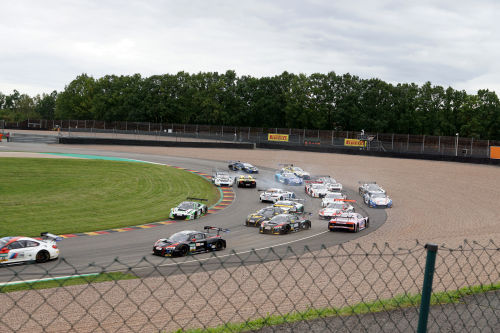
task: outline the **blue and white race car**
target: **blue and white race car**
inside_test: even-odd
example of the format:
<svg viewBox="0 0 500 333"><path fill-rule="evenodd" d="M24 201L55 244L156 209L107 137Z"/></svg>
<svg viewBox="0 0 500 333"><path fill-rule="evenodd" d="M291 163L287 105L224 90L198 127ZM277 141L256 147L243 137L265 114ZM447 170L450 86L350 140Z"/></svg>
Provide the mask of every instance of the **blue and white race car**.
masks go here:
<svg viewBox="0 0 500 333"><path fill-rule="evenodd" d="M275 180L286 185L291 185L295 186L302 185L303 183L303 178L298 177L298 176L291 172L283 170L282 170L275 174Z"/></svg>
<svg viewBox="0 0 500 333"><path fill-rule="evenodd" d="M259 169L251 164L239 161L230 161L228 165L228 168L233 171L236 171L241 170L247 173L259 173Z"/></svg>
<svg viewBox="0 0 500 333"><path fill-rule="evenodd" d="M392 199L389 197L384 193L371 193L369 192L364 195L364 202L370 207L384 207L391 208L393 204Z"/></svg>

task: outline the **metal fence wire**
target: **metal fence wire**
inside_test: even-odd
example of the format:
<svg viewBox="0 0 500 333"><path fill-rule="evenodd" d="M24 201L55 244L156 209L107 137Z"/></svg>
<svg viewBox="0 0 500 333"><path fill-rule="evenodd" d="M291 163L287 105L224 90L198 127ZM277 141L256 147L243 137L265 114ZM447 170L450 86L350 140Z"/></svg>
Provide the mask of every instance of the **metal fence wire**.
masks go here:
<svg viewBox="0 0 500 333"><path fill-rule="evenodd" d="M428 321L424 327L419 326L419 319L422 315L421 295L428 253L422 244L416 242L405 248L394 248L387 244L367 247L348 243L340 246L324 247L318 251L303 250L298 253L289 248L285 252L271 249L240 254L232 252L198 259L195 255L182 260L166 258L161 265L153 264L148 256L133 264L117 259L107 265L79 267L64 259L41 265L22 265L1 267L0 273L3 283L0 288L0 332L171 332L175 331L246 332L416 332L500 332L500 281L499 248L493 241L483 244L465 241L457 248L439 247L433 271L432 295L429 299ZM83 272L95 273L75 279L66 278L43 282L52 286L25 282L36 278L52 279L65 275L77 275ZM113 280L97 282L97 277L107 277Z"/></svg>

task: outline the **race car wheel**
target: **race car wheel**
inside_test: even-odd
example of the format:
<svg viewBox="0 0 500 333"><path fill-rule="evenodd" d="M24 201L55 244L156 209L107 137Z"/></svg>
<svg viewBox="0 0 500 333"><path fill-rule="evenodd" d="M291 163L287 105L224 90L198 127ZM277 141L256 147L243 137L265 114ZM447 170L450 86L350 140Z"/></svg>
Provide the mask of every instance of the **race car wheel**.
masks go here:
<svg viewBox="0 0 500 333"><path fill-rule="evenodd" d="M291 229L292 228L288 225L286 225L286 227L284 229L284 233L290 233Z"/></svg>
<svg viewBox="0 0 500 333"><path fill-rule="evenodd" d="M284 182L285 185L288 185L289 184L289 180L287 179L285 179Z"/></svg>
<svg viewBox="0 0 500 333"><path fill-rule="evenodd" d="M215 250L218 251L222 250L224 249L224 245L222 241L217 241L215 244Z"/></svg>
<svg viewBox="0 0 500 333"><path fill-rule="evenodd" d="M355 225L354 228L353 232L356 233L360 230L359 229L358 225Z"/></svg>
<svg viewBox="0 0 500 333"><path fill-rule="evenodd" d="M179 256L187 256L188 252L189 252L189 248L185 245L184 245L179 248Z"/></svg>
<svg viewBox="0 0 500 333"><path fill-rule="evenodd" d="M36 259L35 259L37 263L42 263L46 262L50 259L50 255L47 251L43 250L41 251L39 251L36 255Z"/></svg>
<svg viewBox="0 0 500 333"><path fill-rule="evenodd" d="M366 228L370 227L369 226L369 218L367 218L366 222L365 225L366 223Z"/></svg>
<svg viewBox="0 0 500 333"><path fill-rule="evenodd" d="M194 213L194 218L192 219L197 219L199 215L199 213L197 212Z"/></svg>
<svg viewBox="0 0 500 333"><path fill-rule="evenodd" d="M304 224L304 229L310 229L311 227L311 223L310 221L306 221Z"/></svg>

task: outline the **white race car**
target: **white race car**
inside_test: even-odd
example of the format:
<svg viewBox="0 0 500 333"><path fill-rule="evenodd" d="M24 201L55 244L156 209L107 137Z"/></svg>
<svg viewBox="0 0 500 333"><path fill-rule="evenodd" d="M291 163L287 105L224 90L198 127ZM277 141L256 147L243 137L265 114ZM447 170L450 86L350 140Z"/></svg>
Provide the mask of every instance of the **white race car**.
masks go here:
<svg viewBox="0 0 500 333"><path fill-rule="evenodd" d="M48 233L41 233L41 239L37 239L21 236L0 238L0 264L6 264L22 262L33 261L38 263L42 263L59 257L59 250L55 241L63 240L61 237Z"/></svg>
<svg viewBox="0 0 500 333"><path fill-rule="evenodd" d="M313 197L319 198L323 198L324 197L330 192L328 188L324 183L308 182L306 186L305 187L305 192L309 195Z"/></svg>
<svg viewBox="0 0 500 333"><path fill-rule="evenodd" d="M338 201L341 201L346 199L346 196L343 194L339 192L329 192L326 196L322 198L321 208L322 207L327 207L328 204Z"/></svg>
<svg viewBox="0 0 500 333"><path fill-rule="evenodd" d="M280 200L282 200L295 199L296 197L295 193L290 191L286 191L281 189L275 188L270 188L272 189L267 189L267 190L260 194L259 198L261 202L272 202L274 203Z"/></svg>
<svg viewBox="0 0 500 333"><path fill-rule="evenodd" d="M297 176L306 180L310 179L311 178L310 173L303 170L302 168L291 165L288 165L281 169L284 170L294 173Z"/></svg>
<svg viewBox="0 0 500 333"><path fill-rule="evenodd" d="M361 230L365 229L369 227L369 217L364 217L358 213L343 213L338 216L336 216L330 220L328 224L328 228L331 232L339 229L342 230L348 230L353 232L357 232Z"/></svg>
<svg viewBox="0 0 500 333"><path fill-rule="evenodd" d="M384 207L391 208L393 204L392 199L391 199L384 193L369 193L369 192L364 195L364 202L370 207Z"/></svg>
<svg viewBox="0 0 500 333"><path fill-rule="evenodd" d="M328 204L328 206L319 210L319 217L323 219L330 219L343 213L347 213L354 212L354 207L350 204L346 202L339 201Z"/></svg>
<svg viewBox="0 0 500 333"><path fill-rule="evenodd" d="M360 195L363 196L368 193L370 193L385 194L386 192L383 188L374 182L358 182L362 185L360 185L358 190Z"/></svg>
<svg viewBox="0 0 500 333"><path fill-rule="evenodd" d="M335 179L330 177L331 176L323 176L316 179L316 182L325 184L329 191L335 192L339 192L342 191L343 187L343 185L342 184L337 182Z"/></svg>
<svg viewBox="0 0 500 333"><path fill-rule="evenodd" d="M213 173L212 177L212 181L214 185L219 186L233 186L234 182L234 178L230 177L229 173L225 171L218 170Z"/></svg>

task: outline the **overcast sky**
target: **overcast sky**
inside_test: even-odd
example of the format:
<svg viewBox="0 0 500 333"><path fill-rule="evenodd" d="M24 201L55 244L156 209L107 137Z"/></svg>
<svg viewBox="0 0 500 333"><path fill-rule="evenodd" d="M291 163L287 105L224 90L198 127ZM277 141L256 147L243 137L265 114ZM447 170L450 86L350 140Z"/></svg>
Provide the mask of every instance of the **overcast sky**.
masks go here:
<svg viewBox="0 0 500 333"><path fill-rule="evenodd" d="M424 83L429 80L433 85L448 86L474 94L480 89L495 90L500 96L500 23L497 17L500 12L500 2L495 0L463 1L450 1L316 0L303 1L281 0L217 0L141 0L86 0L46 1L34 0L0 0L0 92L10 94L14 89L32 95L64 90L65 86L82 73L98 78L108 74L125 75L140 73L143 77L159 74L174 74L180 71L191 73L236 71L238 76L247 75L257 77L278 75L285 71L297 74L326 73L333 71L338 74L350 73L365 78L378 78L391 83Z"/></svg>

